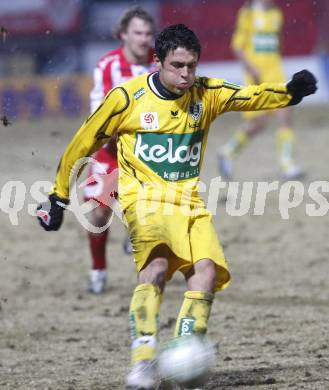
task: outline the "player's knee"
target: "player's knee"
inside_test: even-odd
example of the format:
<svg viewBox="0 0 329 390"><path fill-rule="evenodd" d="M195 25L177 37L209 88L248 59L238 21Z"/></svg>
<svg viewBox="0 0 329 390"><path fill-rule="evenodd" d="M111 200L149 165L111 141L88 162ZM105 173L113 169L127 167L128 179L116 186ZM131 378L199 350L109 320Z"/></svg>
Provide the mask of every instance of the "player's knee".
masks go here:
<svg viewBox="0 0 329 390"><path fill-rule="evenodd" d="M197 262L194 267L194 271L196 275L203 279L204 282L209 288L211 290L213 289L216 283L216 266L214 262L212 260L208 259L204 259Z"/></svg>
<svg viewBox="0 0 329 390"><path fill-rule="evenodd" d="M90 213L90 217L89 219L91 224L92 224L97 227L102 227L106 225L107 224L111 214L110 210L107 209L102 207L97 207Z"/></svg>
<svg viewBox="0 0 329 390"><path fill-rule="evenodd" d="M144 283L150 283L159 286L162 290L164 287L167 273L168 269L168 250L166 246L157 246L151 253L148 261L145 267L140 271L139 276L139 282Z"/></svg>

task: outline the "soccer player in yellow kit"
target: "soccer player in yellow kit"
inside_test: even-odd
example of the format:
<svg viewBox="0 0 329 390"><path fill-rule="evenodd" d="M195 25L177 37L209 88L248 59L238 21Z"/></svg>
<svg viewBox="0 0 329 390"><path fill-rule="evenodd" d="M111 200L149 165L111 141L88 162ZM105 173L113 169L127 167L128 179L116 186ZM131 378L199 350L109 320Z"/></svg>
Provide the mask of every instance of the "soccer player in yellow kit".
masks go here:
<svg viewBox="0 0 329 390"><path fill-rule="evenodd" d="M284 72L280 52L280 38L283 22L283 17L282 13L273 0L253 0L242 7L239 12L236 27L232 40L232 49L244 67L246 85L267 82L285 82L286 78ZM232 158L239 153L252 137L264 129L270 117L269 113L260 112L243 113L244 124L225 145L219 148L219 167L222 177L229 180L232 176ZM300 169L293 161L293 146L295 139L295 133L292 127L292 121L291 108L275 111L279 124L277 132L277 148L280 170L280 175L283 180L293 180L303 175Z"/></svg>
<svg viewBox="0 0 329 390"><path fill-rule="evenodd" d="M196 76L196 69L201 51L199 40L192 31L182 24L166 27L157 37L155 43L155 60L159 70L153 74L139 76L111 90L97 110L85 122L69 144L59 164L55 182L47 204L39 205L37 213L41 226L47 230L58 230L63 220L63 204L69 203L70 173L77 160L91 154L115 134L118 138L119 188L119 200L128 225L138 277L138 284L134 291L130 306L130 324L132 340L132 367L127 379L127 389L155 389L156 375L154 365L158 336L158 317L165 284L177 270L181 271L186 279L187 289L176 323L175 336L206 333L214 293L228 286L230 276L222 248L216 234L211 215L198 193L199 174L205 151L210 124L218 115L230 111L242 111L279 108L298 103L305 96L315 92L316 80L309 71L301 71L295 75L290 83L267 83L245 87L234 85L223 80Z"/></svg>

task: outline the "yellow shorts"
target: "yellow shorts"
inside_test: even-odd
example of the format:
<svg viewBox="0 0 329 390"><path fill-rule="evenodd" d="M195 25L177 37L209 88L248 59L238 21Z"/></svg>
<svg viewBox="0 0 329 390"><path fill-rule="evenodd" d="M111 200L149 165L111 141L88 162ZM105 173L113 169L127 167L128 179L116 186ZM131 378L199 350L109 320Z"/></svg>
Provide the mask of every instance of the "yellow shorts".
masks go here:
<svg viewBox="0 0 329 390"><path fill-rule="evenodd" d="M260 72L260 79L259 83L267 82L272 83L278 82L279 83L286 82L286 78L281 62L274 61L276 62L270 62L266 64L260 65L260 63L257 67ZM242 113L243 118L248 121L252 120L263 115L269 115L273 114L276 110L271 110L267 111L250 111ZM255 84L255 80L246 72L244 75L245 80L245 84L248 85Z"/></svg>
<svg viewBox="0 0 329 390"><path fill-rule="evenodd" d="M216 290L224 289L229 284L230 276L222 247L218 239L212 220L212 216L208 210L204 207L196 206L193 210L188 206L183 206L166 203L156 202L152 201L152 207L146 207L145 202L140 200L125 210L125 216L128 226L133 248L134 259L138 272L144 267L152 250L157 246L161 244L167 245L171 252L169 259L169 267L166 280L170 280L175 272L179 270L183 273L187 272L193 264L202 259L207 258L211 259L217 266L217 279Z"/></svg>

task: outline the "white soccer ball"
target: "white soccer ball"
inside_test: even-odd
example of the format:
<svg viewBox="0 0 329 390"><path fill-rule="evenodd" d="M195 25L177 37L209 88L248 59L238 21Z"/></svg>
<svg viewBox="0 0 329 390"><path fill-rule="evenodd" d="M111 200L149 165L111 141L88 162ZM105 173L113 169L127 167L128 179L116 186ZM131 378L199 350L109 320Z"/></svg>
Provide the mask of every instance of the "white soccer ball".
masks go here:
<svg viewBox="0 0 329 390"><path fill-rule="evenodd" d="M186 388L195 388L205 383L214 362L214 349L205 336L200 337L192 335L194 336L184 336L176 338L169 342L161 352L158 357L158 367L161 378L168 381L172 381Z"/></svg>

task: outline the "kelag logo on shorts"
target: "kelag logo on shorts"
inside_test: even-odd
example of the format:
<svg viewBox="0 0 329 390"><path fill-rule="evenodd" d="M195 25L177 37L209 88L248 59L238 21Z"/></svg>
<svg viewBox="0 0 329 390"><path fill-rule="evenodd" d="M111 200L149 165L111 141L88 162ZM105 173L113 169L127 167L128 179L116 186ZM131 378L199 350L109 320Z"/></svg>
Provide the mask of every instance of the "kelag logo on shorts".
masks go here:
<svg viewBox="0 0 329 390"><path fill-rule="evenodd" d="M200 130L196 132L181 134L165 134L150 132L146 133L142 132L138 132L135 148L135 155L160 176L164 179L170 181L182 180L198 176L201 156L203 132Z"/></svg>

